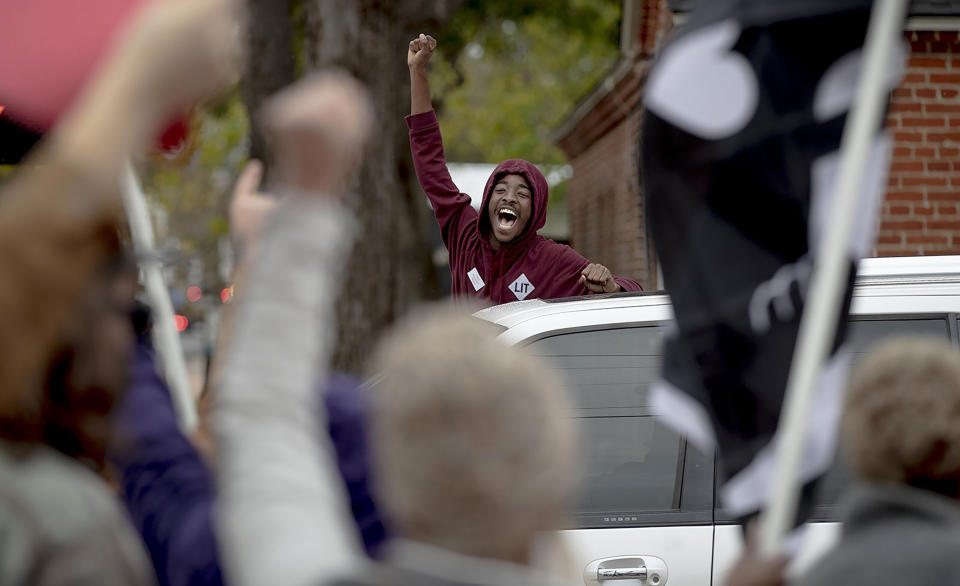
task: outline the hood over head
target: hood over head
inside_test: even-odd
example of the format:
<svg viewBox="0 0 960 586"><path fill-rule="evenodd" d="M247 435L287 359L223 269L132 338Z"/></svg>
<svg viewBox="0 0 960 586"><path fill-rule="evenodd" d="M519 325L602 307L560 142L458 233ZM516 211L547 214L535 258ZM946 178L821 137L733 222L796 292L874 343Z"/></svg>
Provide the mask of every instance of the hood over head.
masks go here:
<svg viewBox="0 0 960 586"><path fill-rule="evenodd" d="M547 182L543 174L534 164L522 159L509 159L500 163L491 174L487 181L478 219L478 230L484 241L488 241L491 230L488 207L495 184L501 177L512 174L521 175L528 181L533 192L532 214L523 232L512 241L504 246L512 247L526 242L535 236L538 231L545 225L547 204L549 195Z"/></svg>

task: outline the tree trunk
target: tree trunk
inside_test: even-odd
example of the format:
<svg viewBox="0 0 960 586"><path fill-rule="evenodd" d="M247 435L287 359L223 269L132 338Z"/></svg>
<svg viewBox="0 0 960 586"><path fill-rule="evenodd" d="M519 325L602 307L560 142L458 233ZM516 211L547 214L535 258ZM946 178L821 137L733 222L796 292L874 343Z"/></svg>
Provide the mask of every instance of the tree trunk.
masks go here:
<svg viewBox="0 0 960 586"><path fill-rule="evenodd" d="M343 282L343 292L338 304L339 338L333 366L340 371L358 372L362 369L373 344L381 332L415 302L438 296L436 274L431 260L428 236L433 219L413 173L404 118L409 112L409 76L405 61L408 41L421 31L434 33L451 18L461 0L421 0L400 2L369 0L304 0L306 61L308 68L339 67L349 72L366 84L371 93L375 110L377 134L372 140L349 201L358 219L359 237Z"/></svg>
<svg viewBox="0 0 960 586"><path fill-rule="evenodd" d="M247 41L247 66L243 80L243 96L250 120L250 157L262 160L269 170L271 160L269 151L263 139L259 117L262 103L272 94L291 83L294 78L293 25L291 19L291 0L246 0L248 12Z"/></svg>

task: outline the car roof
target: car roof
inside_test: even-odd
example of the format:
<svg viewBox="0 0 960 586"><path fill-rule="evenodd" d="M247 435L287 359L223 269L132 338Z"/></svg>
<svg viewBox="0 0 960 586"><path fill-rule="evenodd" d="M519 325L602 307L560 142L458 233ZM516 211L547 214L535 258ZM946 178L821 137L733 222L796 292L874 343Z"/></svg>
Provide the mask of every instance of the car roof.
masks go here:
<svg viewBox="0 0 960 586"><path fill-rule="evenodd" d="M960 256L930 256L926 257L896 257L863 259L859 265L857 283L854 293L853 313L915 313L960 312ZM506 331L528 321L551 321L550 318L563 316L564 323L611 323L622 318L625 309L642 317L642 321L660 321L672 318L669 296L664 291L589 295L553 300L533 299L492 306L476 312L474 316L496 324ZM923 297L922 303L915 302L918 297Z"/></svg>

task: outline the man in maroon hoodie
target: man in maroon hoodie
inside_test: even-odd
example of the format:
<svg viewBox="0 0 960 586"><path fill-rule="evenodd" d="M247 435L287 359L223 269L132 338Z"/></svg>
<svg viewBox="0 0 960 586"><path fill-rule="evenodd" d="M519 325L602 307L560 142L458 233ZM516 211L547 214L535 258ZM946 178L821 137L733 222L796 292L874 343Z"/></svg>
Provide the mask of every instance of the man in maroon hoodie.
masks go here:
<svg viewBox="0 0 960 586"><path fill-rule="evenodd" d="M545 223L548 198L548 187L544 176L533 164L521 159L509 159L498 165L487 182L479 213L470 206L470 197L455 186L446 167L439 125L431 103L426 66L436 46L436 39L423 34L409 43L408 62L411 78L411 115L407 117L413 159L419 183L431 201L444 243L449 251L453 295L487 299L497 304L530 298L556 298L594 293L643 290L637 282L613 275L605 266L590 262L571 248L541 236L537 232Z"/></svg>

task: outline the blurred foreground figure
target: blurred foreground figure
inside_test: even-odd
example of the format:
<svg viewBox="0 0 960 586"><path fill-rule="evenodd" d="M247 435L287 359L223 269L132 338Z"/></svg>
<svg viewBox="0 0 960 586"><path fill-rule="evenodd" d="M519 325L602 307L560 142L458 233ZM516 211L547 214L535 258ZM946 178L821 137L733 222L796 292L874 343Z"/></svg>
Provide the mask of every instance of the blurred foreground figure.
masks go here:
<svg viewBox="0 0 960 586"><path fill-rule="evenodd" d="M382 565L341 584L397 585L404 584L548 584L554 579L531 568L538 539L562 527L574 486L575 438L569 407L557 380L533 357L499 342L491 326L449 308L412 316L392 332L382 344L374 365L383 378L375 385L371 421L371 444L377 493L390 527L401 537L389 545Z"/></svg>
<svg viewBox="0 0 960 586"><path fill-rule="evenodd" d="M898 583L913 585L960 584L960 396L960 356L954 348L934 340L907 338L885 344L858 368L850 385L841 432L845 454L853 471L863 482L852 493L844 516L841 540L798 583L802 585L843 584L882 584L895 575Z"/></svg>
<svg viewBox="0 0 960 586"><path fill-rule="evenodd" d="M158 373L148 335L140 339L133 362L128 390L115 419L115 433L118 438L111 455L122 484L124 502L154 564L160 586L220 586L224 582L213 510L217 507L214 472L206 460L214 457L216 446L207 433L208 418L201 415L199 432L190 439L180 430L168 387ZM350 508L367 554L373 556L387 537L370 492L366 427L368 391L359 381L344 375L331 375L325 385L314 385L319 407L325 409L328 422L327 435L333 446L340 477L349 495ZM219 387L223 371L223 356L228 355L234 332L232 311L246 292L244 285L250 259L257 256L263 226L278 207L279 198L259 191L264 166L255 159L248 164L236 182L230 208L230 229L239 264L234 274L237 297L222 309L214 360L209 380L210 387ZM216 393L209 393L201 402L200 411L204 414L207 401ZM285 131L300 132L295 124Z"/></svg>
<svg viewBox="0 0 960 586"><path fill-rule="evenodd" d="M127 510L150 555L160 586L220 586L224 584L213 517L216 504L214 474L198 450L179 428L168 387L158 374L148 336L142 335L136 348L127 393L117 411L115 428L119 440L111 455L119 477ZM368 554L372 556L385 539L384 529L371 496L367 480L369 467L365 432L369 391L356 380L344 375L332 375L319 391L329 421L328 432L335 451L338 468L349 497L350 507Z"/></svg>
<svg viewBox="0 0 960 586"><path fill-rule="evenodd" d="M228 354L218 376L213 416L218 462L217 530L227 583L241 585L400 584L541 584L548 581L525 567L533 558L534 541L541 532L559 528L573 482L572 457L574 443L559 384L529 358L496 342L495 333L465 316L433 315L409 323L390 336L375 367L383 375L376 389L372 418L372 445L377 497L394 529L406 540L387 545L381 565L363 565L356 525L350 522L346 495L334 467L334 450L322 432L325 422L312 389L315 380L325 377L334 328L333 304L353 234L353 223L338 201L371 128L370 110L365 93L352 79L327 75L285 89L268 107L266 120L281 166L280 204L268 220L238 297Z"/></svg>
<svg viewBox="0 0 960 586"><path fill-rule="evenodd" d="M783 554L773 558L765 558L758 550L758 535L757 527L753 525L748 532L744 549L723 583L727 586L781 586L786 583L786 569L790 559Z"/></svg>
<svg viewBox="0 0 960 586"><path fill-rule="evenodd" d="M315 585L360 563L360 536L350 516L342 480L338 478L323 411L318 409L315 381L325 378L334 325L332 313L338 277L352 242L352 221L338 202L347 181L359 162L372 124L370 102L363 88L346 76L328 74L301 81L270 100L264 118L277 158L281 181L277 189L282 198L265 225L263 239L252 253L247 274L241 278L224 363L216 368L212 420L217 457L218 489L215 522L226 582L236 585Z"/></svg>
<svg viewBox="0 0 960 586"><path fill-rule="evenodd" d="M129 315L135 283L132 266L123 262L117 231L121 203L119 177L127 156L151 141L173 115L224 86L233 67L235 15L232 0L184 0L159 3L143 11L88 88L24 169L0 194L0 378L0 584L76 584L133 585L154 583L154 577L140 544L109 490L94 472L103 466L108 417L124 385L126 363L133 338Z"/></svg>

